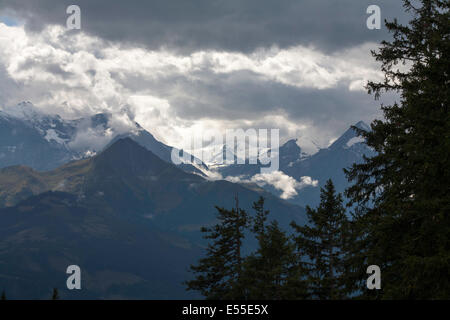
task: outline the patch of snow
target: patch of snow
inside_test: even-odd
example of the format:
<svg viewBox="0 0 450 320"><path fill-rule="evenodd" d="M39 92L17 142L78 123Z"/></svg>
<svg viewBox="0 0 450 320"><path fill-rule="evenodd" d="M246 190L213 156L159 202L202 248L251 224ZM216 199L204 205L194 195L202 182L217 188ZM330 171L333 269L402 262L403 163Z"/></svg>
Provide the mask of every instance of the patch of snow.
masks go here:
<svg viewBox="0 0 450 320"><path fill-rule="evenodd" d="M46 131L46 135L43 137L49 142L52 140L60 144L65 144L66 140L59 137L59 136L55 130L53 129L49 129Z"/></svg>
<svg viewBox="0 0 450 320"><path fill-rule="evenodd" d="M371 128L363 121L359 121L355 126L363 130L367 131L371 131Z"/></svg>
<svg viewBox="0 0 450 320"><path fill-rule="evenodd" d="M302 152L302 156L311 156L315 154L323 148L316 142L312 139L307 137L301 137L297 139L297 145L301 148Z"/></svg>
<svg viewBox="0 0 450 320"><path fill-rule="evenodd" d="M84 158L87 158L95 156L97 154L96 151L92 150L87 150L83 155Z"/></svg>
<svg viewBox="0 0 450 320"><path fill-rule="evenodd" d="M201 168L197 168L200 170L206 175L202 177L210 181L222 180L224 179L222 175L217 171L217 167L210 167L209 170L202 170Z"/></svg>
<svg viewBox="0 0 450 320"><path fill-rule="evenodd" d="M39 121L45 115L30 102L29 101L25 101L13 106L5 107L3 111L7 114L14 117L21 119L35 121Z"/></svg>
<svg viewBox="0 0 450 320"><path fill-rule="evenodd" d="M357 136L359 137L354 137L349 140L346 144L346 148L350 148L353 145L357 143L361 143L366 141L365 140L363 137Z"/></svg>

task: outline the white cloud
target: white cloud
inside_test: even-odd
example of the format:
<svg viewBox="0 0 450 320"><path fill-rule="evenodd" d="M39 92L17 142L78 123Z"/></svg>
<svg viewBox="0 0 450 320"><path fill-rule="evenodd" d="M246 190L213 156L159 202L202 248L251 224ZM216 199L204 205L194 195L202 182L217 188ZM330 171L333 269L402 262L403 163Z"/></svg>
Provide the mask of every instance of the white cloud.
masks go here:
<svg viewBox="0 0 450 320"><path fill-rule="evenodd" d="M261 128L280 127L282 139L309 132L319 133L327 141L330 137L323 132L319 132L308 118L301 122L290 118L283 105L274 105L272 109L252 115L251 119L243 118L238 112L244 108L237 106L228 106L227 94L231 94L226 86L239 78L238 72L251 72L252 81L272 81L281 85L314 90L321 90L343 85L351 90L361 90L361 84L368 78L379 77L375 64L367 56L372 44L366 44L329 55L312 48L299 46L285 49L273 48L247 54L221 51L200 51L184 55L176 54L163 49L156 51L112 45L98 38L82 33L67 33L63 27L49 26L39 33L27 33L22 26L10 26L0 23L0 73L3 68L8 75L1 75L0 79L6 78L8 84L0 85L0 104L14 104L22 100L30 100L37 106L51 113L57 113L70 118L89 115L100 112L116 113L127 105L134 119L158 138L166 143L182 148L190 144L190 135L212 128L218 130L237 128ZM231 78L222 84L218 93L212 91L214 75L223 75ZM133 126L128 117L114 117L114 126L121 129ZM205 108L205 114L188 118L182 115L193 109L198 113L199 108ZM11 95L11 87L15 88Z"/></svg>
<svg viewBox="0 0 450 320"><path fill-rule="evenodd" d="M84 153L89 151L93 152L97 152L103 149L111 140L117 133L111 128L105 129L98 127L90 127L86 119L86 123L81 123L78 127L75 136L72 141L69 142L70 149L80 152Z"/></svg>
<svg viewBox="0 0 450 320"><path fill-rule="evenodd" d="M308 176L303 176L300 181L298 181L292 177L291 177L280 171L274 171L270 173L258 174L253 176L249 179L243 178L242 176L226 177L226 180L236 183L254 183L261 187L269 185L273 186L276 190L282 191L280 198L285 199L289 199L297 195L298 195L298 191L307 186L317 187L318 183L318 180L315 180Z"/></svg>
<svg viewBox="0 0 450 320"><path fill-rule="evenodd" d="M365 139L362 137L359 136L351 138L348 142L347 140L346 147L349 148L353 145L357 143L365 142Z"/></svg>
<svg viewBox="0 0 450 320"><path fill-rule="evenodd" d="M203 57L202 61L206 60L212 65L215 72L228 73L243 70L248 70L284 84L299 87L322 89L333 87L340 81L348 81L350 90L363 90L363 86L356 85L363 84L367 81L368 77L380 79L380 74L376 69L376 65L367 59L366 53L375 48L374 43L367 43L357 47L328 56L313 48L298 46L285 49L279 49L275 47L269 50L263 48L252 54L213 52L202 53Z"/></svg>

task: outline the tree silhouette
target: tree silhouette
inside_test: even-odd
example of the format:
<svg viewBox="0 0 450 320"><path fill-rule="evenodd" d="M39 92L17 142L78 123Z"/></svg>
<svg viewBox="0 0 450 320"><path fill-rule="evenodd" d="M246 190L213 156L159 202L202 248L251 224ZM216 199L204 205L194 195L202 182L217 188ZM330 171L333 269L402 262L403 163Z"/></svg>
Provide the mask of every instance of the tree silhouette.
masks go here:
<svg viewBox="0 0 450 320"><path fill-rule="evenodd" d="M318 207L314 210L307 205L306 212L309 222L305 226L300 226L295 223L291 224L296 231L296 241L302 257L302 263L305 271L308 291L312 298L319 299L341 299L345 298L343 285L344 258L345 240L347 237L347 231L348 221L343 204L342 194L336 194L335 188L331 180L328 180L323 188L321 188L321 201Z"/></svg>
<svg viewBox="0 0 450 320"><path fill-rule="evenodd" d="M395 20L386 24L387 29L393 34L393 41L383 41L380 49L372 54L381 64L385 79L380 82L368 82L368 90L377 98L384 92L392 91L400 93L400 101L390 106L382 106L385 119L372 122L370 132L354 128L378 154L346 170L347 177L354 183L345 193L351 200L350 204L355 207L353 227L357 233L354 244L358 249L350 261L348 269L355 288L367 277L365 273L367 266L373 264L381 268L383 283L381 290L363 290L362 296L395 299L450 298L449 268L450 254L450 199L449 195L450 167L450 118L448 109L450 96L450 21L448 0L404 1L404 8L413 16L408 25L402 25Z"/></svg>
<svg viewBox="0 0 450 320"><path fill-rule="evenodd" d="M302 274L301 266L298 262L295 250L295 244L292 240L285 232L281 230L277 222L273 221L268 224L266 222L269 211L264 209L264 198L260 197L258 201L253 204L253 208L256 212L251 230L255 235L258 242L258 247L255 253L250 254L245 260L242 283L245 290L247 299L279 300L286 299L295 299L304 298L306 294L304 283L300 281Z"/></svg>
<svg viewBox="0 0 450 320"><path fill-rule="evenodd" d="M231 210L227 210L223 208L217 207L219 223L211 228L202 228L201 231L205 234L204 238L213 241L208 246L206 250L206 257L201 259L198 265L192 265L190 268L195 275L195 279L185 283L188 290L196 290L209 299L240 299L244 297L240 283L242 268L241 248L245 230L248 224L248 215L244 210L240 209L236 197L236 207Z"/></svg>

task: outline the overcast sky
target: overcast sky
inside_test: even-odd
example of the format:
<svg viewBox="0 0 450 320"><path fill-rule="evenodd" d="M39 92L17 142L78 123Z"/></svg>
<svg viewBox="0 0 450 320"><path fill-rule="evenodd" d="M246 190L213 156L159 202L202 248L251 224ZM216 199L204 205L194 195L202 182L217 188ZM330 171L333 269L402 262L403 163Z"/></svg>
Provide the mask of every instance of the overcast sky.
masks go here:
<svg viewBox="0 0 450 320"><path fill-rule="evenodd" d="M392 96L376 101L364 89L365 81L380 79L379 67L370 54L370 49L375 49L381 40L391 38L383 25L380 31L366 28L367 8L372 3L380 6L382 19L398 18L405 21L400 1L332 0L238 0L116 1L96 0L74 1L25 0L0 1L0 106L10 106L27 99L44 110L72 118L105 111L116 112L127 109L139 123L166 143L180 147L180 138L206 129L253 128L279 128L282 142L294 137L311 137L324 146L360 119L368 122L380 115L379 108L381 102L391 102ZM66 30L66 7L75 3L81 7L81 30Z"/></svg>

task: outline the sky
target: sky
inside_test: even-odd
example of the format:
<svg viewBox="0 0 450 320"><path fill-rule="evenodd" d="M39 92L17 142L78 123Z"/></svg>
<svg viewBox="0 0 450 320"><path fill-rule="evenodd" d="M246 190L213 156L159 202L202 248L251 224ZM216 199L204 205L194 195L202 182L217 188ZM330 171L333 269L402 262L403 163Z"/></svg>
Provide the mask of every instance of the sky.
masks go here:
<svg viewBox="0 0 450 320"><path fill-rule="evenodd" d="M64 1L0 0L0 107L12 106L24 100L29 101L45 112L56 113L67 118L75 118L102 112L125 113L162 141L181 148L187 137L208 130L279 128L282 142L292 138L312 138L324 148L351 125L361 120L368 122L381 115L380 104L393 102L394 96L385 96L376 102L363 87L368 80L381 80L380 65L371 57L370 50L377 48L381 40L391 38L384 26L379 30L370 30L366 27L367 7L373 4L380 6L382 19L407 20L400 1L332 0L248 0L108 1L104 0ZM67 8L71 3L81 7L81 30L66 30Z"/></svg>

